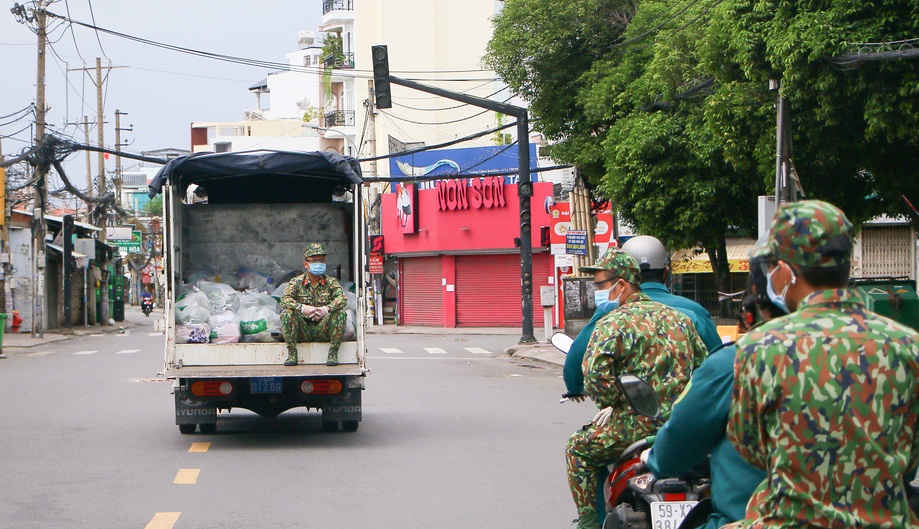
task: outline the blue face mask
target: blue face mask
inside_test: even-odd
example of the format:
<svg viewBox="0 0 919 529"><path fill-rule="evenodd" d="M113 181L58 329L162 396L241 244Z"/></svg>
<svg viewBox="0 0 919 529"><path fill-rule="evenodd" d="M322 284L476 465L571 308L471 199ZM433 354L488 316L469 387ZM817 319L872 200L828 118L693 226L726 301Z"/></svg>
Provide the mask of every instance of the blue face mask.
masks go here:
<svg viewBox="0 0 919 529"><path fill-rule="evenodd" d="M621 293L615 300L610 300L609 296L612 290L616 287L615 282L608 290L596 290L594 293L594 298L597 309L606 308L607 305L611 305L608 310L616 310L620 304Z"/></svg>
<svg viewBox="0 0 919 529"><path fill-rule="evenodd" d="M326 263L309 263L309 272L314 275L323 275L326 270Z"/></svg>
<svg viewBox="0 0 919 529"><path fill-rule="evenodd" d="M792 312L789 308L785 300L785 296L791 284L794 284L796 277L792 274L792 279L784 288L780 294L777 294L772 283L772 277L779 268L777 265L767 276L767 287L766 292L771 301L774 305L782 310L788 315Z"/></svg>

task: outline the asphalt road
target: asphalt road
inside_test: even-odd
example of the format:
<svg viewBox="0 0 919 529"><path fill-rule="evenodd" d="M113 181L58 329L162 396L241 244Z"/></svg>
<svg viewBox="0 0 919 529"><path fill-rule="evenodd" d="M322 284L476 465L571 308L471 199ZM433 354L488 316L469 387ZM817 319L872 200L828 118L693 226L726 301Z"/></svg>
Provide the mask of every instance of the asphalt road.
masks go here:
<svg viewBox="0 0 919 529"><path fill-rule="evenodd" d="M155 378L162 365L162 335L153 335L152 320L148 327L131 329L130 334L87 336L34 348L6 352L9 358L0 361L0 472L0 527L53 529L58 528L290 528L297 527L452 528L567 528L576 514L566 483L563 451L567 436L596 413L591 404L557 403L563 388L559 368L509 359L500 351L516 342L517 336L369 335L368 381L363 397L364 419L357 433L322 433L319 413L293 410L269 421L241 409L220 416L216 434L181 435L174 423L171 384Z"/></svg>

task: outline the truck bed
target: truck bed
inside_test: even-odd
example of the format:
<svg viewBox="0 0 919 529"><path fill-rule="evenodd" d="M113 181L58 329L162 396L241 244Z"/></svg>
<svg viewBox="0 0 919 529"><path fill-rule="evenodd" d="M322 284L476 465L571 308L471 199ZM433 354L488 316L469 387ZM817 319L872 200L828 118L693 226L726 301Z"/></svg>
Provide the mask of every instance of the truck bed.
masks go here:
<svg viewBox="0 0 919 529"><path fill-rule="evenodd" d="M301 364L296 366L270 365L238 365L216 366L187 366L179 368L168 368L165 373L166 378L212 378L229 377L227 378L278 376L359 376L364 374L364 370L359 364L340 364L336 366L330 366L311 364Z"/></svg>

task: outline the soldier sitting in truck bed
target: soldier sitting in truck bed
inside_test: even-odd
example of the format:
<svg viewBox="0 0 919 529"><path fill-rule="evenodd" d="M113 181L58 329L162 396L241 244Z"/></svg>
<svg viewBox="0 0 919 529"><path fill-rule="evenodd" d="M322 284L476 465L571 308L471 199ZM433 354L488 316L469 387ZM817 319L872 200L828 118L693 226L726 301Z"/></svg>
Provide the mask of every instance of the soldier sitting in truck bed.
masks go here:
<svg viewBox="0 0 919 529"><path fill-rule="evenodd" d="M347 299L341 286L337 280L325 274L326 268L326 251L321 243L313 243L308 245L304 253L306 273L297 276L290 281L281 299L281 328L288 350L288 357L283 365L292 366L299 364L296 343L303 342L327 341L331 343L326 365L333 366L338 365L338 351L344 337L347 317L346 309Z"/></svg>

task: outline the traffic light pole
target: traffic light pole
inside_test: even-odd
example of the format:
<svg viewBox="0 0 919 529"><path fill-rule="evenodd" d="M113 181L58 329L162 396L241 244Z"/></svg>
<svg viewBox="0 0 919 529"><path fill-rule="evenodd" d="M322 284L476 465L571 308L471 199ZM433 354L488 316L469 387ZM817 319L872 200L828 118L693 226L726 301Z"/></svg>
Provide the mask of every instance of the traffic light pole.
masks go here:
<svg viewBox="0 0 919 529"><path fill-rule="evenodd" d="M519 182L518 184L520 227L521 277L522 307L522 335L519 343L533 343L537 341L534 335L533 322L532 230L530 201L533 193L533 187L530 174L528 112L526 108L429 86L388 74L389 83L403 86L515 117L517 121Z"/></svg>

